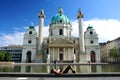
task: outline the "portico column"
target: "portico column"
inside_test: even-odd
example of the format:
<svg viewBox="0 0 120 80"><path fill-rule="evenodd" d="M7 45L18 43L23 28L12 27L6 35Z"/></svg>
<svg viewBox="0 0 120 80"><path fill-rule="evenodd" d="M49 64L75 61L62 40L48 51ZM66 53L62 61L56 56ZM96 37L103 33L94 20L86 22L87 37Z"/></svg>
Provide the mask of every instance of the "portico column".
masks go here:
<svg viewBox="0 0 120 80"><path fill-rule="evenodd" d="M65 54L65 46L63 49L63 59L64 61L66 57Z"/></svg>
<svg viewBox="0 0 120 80"><path fill-rule="evenodd" d="M72 48L72 55L73 55L72 59L74 59L74 48Z"/></svg>
<svg viewBox="0 0 120 80"><path fill-rule="evenodd" d="M50 53L50 47L48 53L48 54L52 55Z"/></svg>
<svg viewBox="0 0 120 80"><path fill-rule="evenodd" d="M59 47L58 50L58 57L57 55L59 61L59 53L60 55L59 51Z"/></svg>
<svg viewBox="0 0 120 80"><path fill-rule="evenodd" d="M47 60L47 63L50 63L50 56L51 58L50 48L49 48Z"/></svg>
<svg viewBox="0 0 120 80"><path fill-rule="evenodd" d="M68 60L70 60L70 48L68 48Z"/></svg>
<svg viewBox="0 0 120 80"><path fill-rule="evenodd" d="M53 62L55 58L54 57L54 47L53 50Z"/></svg>
<svg viewBox="0 0 120 80"><path fill-rule="evenodd" d="M76 63L76 56L74 52L74 48L72 49L73 51L73 63Z"/></svg>

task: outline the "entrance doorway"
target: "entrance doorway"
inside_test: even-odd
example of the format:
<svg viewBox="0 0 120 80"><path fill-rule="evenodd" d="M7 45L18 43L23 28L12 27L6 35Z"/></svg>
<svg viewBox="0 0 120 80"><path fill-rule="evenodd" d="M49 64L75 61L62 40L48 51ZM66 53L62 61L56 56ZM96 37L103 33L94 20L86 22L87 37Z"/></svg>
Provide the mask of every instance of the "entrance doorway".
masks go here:
<svg viewBox="0 0 120 80"><path fill-rule="evenodd" d="M63 48L60 48L59 51L59 60L62 61L63 61Z"/></svg>
<svg viewBox="0 0 120 80"><path fill-rule="evenodd" d="M31 63L31 51L29 51L27 52L26 61L27 63Z"/></svg>
<svg viewBox="0 0 120 80"><path fill-rule="evenodd" d="M63 59L63 54L60 54L59 57L60 61L64 60Z"/></svg>
<svg viewBox="0 0 120 80"><path fill-rule="evenodd" d="M94 51L91 51L90 55L91 57L91 62L96 62L96 56Z"/></svg>

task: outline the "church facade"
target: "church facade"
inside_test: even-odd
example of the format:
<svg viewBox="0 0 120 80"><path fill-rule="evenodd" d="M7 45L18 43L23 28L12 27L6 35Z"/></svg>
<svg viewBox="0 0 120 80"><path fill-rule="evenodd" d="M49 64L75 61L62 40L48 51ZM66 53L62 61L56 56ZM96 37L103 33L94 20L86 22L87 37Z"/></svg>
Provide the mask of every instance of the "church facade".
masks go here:
<svg viewBox="0 0 120 80"><path fill-rule="evenodd" d="M63 13L63 9L60 7L57 14L56 15L52 17L51 22L49 26L49 36L46 38L45 39L43 35L43 31L45 15L43 10L40 11L39 18L39 24L38 35L37 33L34 27L35 26L30 26L27 30L24 35L23 43L22 56L22 62L31 63L31 62L46 63L52 63L55 61L57 61L59 63L81 63L100 62L100 49L98 41L98 36L96 32L93 28L92 26L88 26L88 27L84 33L83 30L83 14L79 9L78 13L77 18L78 19L79 37L75 37L71 35L72 33L72 26L68 17Z"/></svg>

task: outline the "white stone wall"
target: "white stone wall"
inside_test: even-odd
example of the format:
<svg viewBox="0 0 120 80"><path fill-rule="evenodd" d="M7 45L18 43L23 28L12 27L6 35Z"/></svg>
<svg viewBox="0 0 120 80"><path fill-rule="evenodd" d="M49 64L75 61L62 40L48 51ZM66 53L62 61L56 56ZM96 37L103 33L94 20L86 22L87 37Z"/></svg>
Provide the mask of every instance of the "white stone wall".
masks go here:
<svg viewBox="0 0 120 80"><path fill-rule="evenodd" d="M36 46L31 46L33 47L28 46L24 46L22 52L22 62L26 62L27 56L27 52L30 51L31 51L31 60L32 62L35 61L36 48Z"/></svg>
<svg viewBox="0 0 120 80"><path fill-rule="evenodd" d="M72 29L71 25L59 24L55 24L51 26L50 27L49 32L49 36L54 38L57 37L65 36L70 37L71 35ZM63 31L63 35L59 35L59 30L62 29ZM52 37L51 34L51 30L52 32Z"/></svg>
<svg viewBox="0 0 120 80"><path fill-rule="evenodd" d="M69 61L74 60L74 52L73 48L63 48L63 60L71 60ZM59 60L59 56L60 52L59 53L59 48L50 48L50 53L49 51L50 57L50 61Z"/></svg>
<svg viewBox="0 0 120 80"><path fill-rule="evenodd" d="M91 61L91 54L90 56L91 51L94 51L95 52L96 62L100 62L100 50L99 46L90 46L86 48L87 58L86 57L87 61Z"/></svg>
<svg viewBox="0 0 120 80"><path fill-rule="evenodd" d="M95 60L96 62L100 62L100 48L98 40L98 36L94 29L92 28L88 28L85 33L85 44L86 50L85 48L86 52L86 57L87 63L89 61L90 63L91 59L91 51L94 51L95 53ZM94 43L91 43L91 39L93 42ZM92 34L89 33L92 32Z"/></svg>
<svg viewBox="0 0 120 80"><path fill-rule="evenodd" d="M74 60L74 52L73 48L64 48L64 60Z"/></svg>
<svg viewBox="0 0 120 80"><path fill-rule="evenodd" d="M29 28L25 34L24 35L23 43L22 47L23 45L22 54L22 62L26 62L27 56L27 52L30 51L31 53L31 61L34 61L35 60L35 56L37 49L37 45L36 47L37 43L37 33L34 28ZM30 31L32 31L32 34L29 34ZM31 43L27 42L30 40L31 40Z"/></svg>

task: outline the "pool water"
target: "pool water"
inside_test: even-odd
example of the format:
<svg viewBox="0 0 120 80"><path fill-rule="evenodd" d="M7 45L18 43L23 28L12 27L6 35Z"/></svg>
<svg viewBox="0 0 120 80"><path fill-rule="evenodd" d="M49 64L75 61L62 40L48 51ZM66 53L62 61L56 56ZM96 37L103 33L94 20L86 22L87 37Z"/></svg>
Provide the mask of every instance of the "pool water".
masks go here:
<svg viewBox="0 0 120 80"><path fill-rule="evenodd" d="M68 66L66 65L55 65L57 66L51 65L13 65L9 66L0 66L0 72L13 72L28 73L50 73L50 71L52 68L61 69L61 70L66 68ZM108 64L104 65L72 65L74 69L77 73L93 73L108 72L120 72L120 64ZM71 71L68 72L71 73Z"/></svg>

